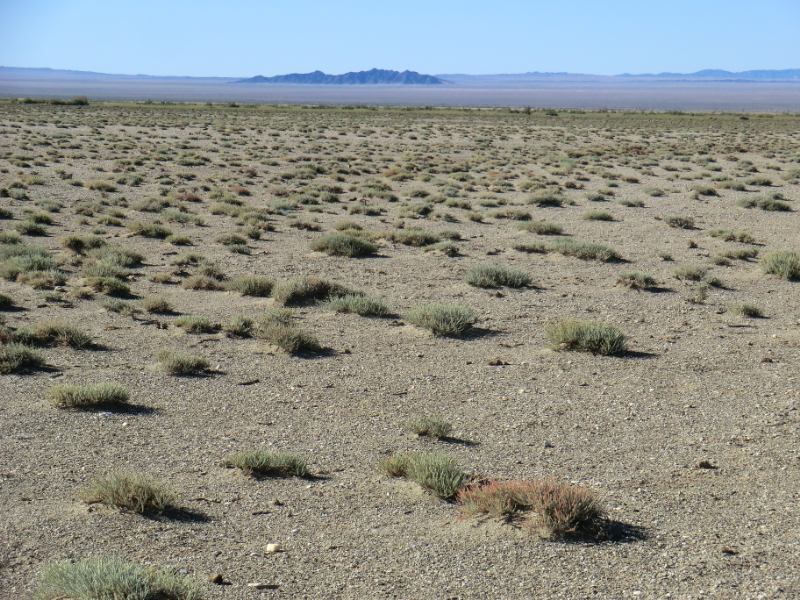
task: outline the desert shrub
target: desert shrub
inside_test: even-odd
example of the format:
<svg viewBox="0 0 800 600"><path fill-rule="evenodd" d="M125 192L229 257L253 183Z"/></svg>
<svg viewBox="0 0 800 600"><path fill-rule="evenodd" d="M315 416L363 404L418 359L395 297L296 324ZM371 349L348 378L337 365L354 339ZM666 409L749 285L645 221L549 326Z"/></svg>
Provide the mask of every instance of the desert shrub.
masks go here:
<svg viewBox="0 0 800 600"><path fill-rule="evenodd" d="M464 279L466 283L473 286L486 288L493 287L504 287L520 288L529 285L531 280L530 276L526 273L520 270L492 264L485 264L472 266L467 272Z"/></svg>
<svg viewBox="0 0 800 600"><path fill-rule="evenodd" d="M116 191L116 186L112 182L105 180L98 180L85 184L85 187L91 190L106 192L112 192Z"/></svg>
<svg viewBox="0 0 800 600"><path fill-rule="evenodd" d="M38 223L31 222L26 220L17 222L13 226L16 231L23 235L34 236L45 236L47 232L46 226Z"/></svg>
<svg viewBox="0 0 800 600"><path fill-rule="evenodd" d="M763 271L768 274L774 274L784 279L791 280L796 280L800 279L800 252L786 249L782 249L768 253L761 259L760 263Z"/></svg>
<svg viewBox="0 0 800 600"><path fill-rule="evenodd" d="M459 249L458 245L451 241L444 241L424 247L424 252L439 252L446 256L453 257L459 255Z"/></svg>
<svg viewBox="0 0 800 600"><path fill-rule="evenodd" d="M631 208L635 207L638 208L644 208L645 206L644 202L641 200L619 199L618 204L621 206Z"/></svg>
<svg viewBox="0 0 800 600"><path fill-rule="evenodd" d="M457 502L461 511L466 515L486 514L494 517L515 518L522 514L526 515L524 523L526 529L548 538L557 538L583 534L596 534L601 527L604 511L600 502L591 491L584 487L565 484L553 479L533 479L504 482L494 481L484 484L466 487L458 491Z"/></svg>
<svg viewBox="0 0 800 600"><path fill-rule="evenodd" d="M14 216L12 211L4 207L0 207L0 220L6 220L13 219Z"/></svg>
<svg viewBox="0 0 800 600"><path fill-rule="evenodd" d="M177 318L173 321L174 325L182 329L188 333L203 333L211 331L215 328L205 316L184 315Z"/></svg>
<svg viewBox="0 0 800 600"><path fill-rule="evenodd" d="M734 249L724 250L721 254L728 258L740 260L748 260L756 258L758 256L759 250L755 248L738 248Z"/></svg>
<svg viewBox="0 0 800 600"><path fill-rule="evenodd" d="M521 230L540 235L563 235L563 228L560 224L546 221L530 221L517 224L517 228Z"/></svg>
<svg viewBox="0 0 800 600"><path fill-rule="evenodd" d="M417 228L409 228L381 234L392 242L413 246L425 246L433 244L440 241L440 235Z"/></svg>
<svg viewBox="0 0 800 600"><path fill-rule="evenodd" d="M526 253L539 253L543 254L549 252L551 249L549 245L543 242L533 242L535 243L521 244L515 244L512 249Z"/></svg>
<svg viewBox="0 0 800 600"><path fill-rule="evenodd" d="M756 175L756 176L747 177L744 181L745 184L755 186L772 186L772 180L765 176Z"/></svg>
<svg viewBox="0 0 800 600"><path fill-rule="evenodd" d="M654 187L646 187L644 190L645 193L652 197L659 197L663 196L665 192L662 189Z"/></svg>
<svg viewBox="0 0 800 600"><path fill-rule="evenodd" d="M173 571L135 565L114 557L98 557L44 566L38 579L37 596L43 600L57 600L67 598L72 600L202 600L204 593L202 586L185 579Z"/></svg>
<svg viewBox="0 0 800 600"><path fill-rule="evenodd" d="M452 425L448 422L440 417L423 417L413 420L407 424L406 428L420 436L426 436L440 438L448 436L452 429Z"/></svg>
<svg viewBox="0 0 800 600"><path fill-rule="evenodd" d="M606 200L604 195L600 194L596 192L590 192L586 194L586 196L587 200L593 202L602 202Z"/></svg>
<svg viewBox="0 0 800 600"><path fill-rule="evenodd" d="M564 320L548 327L546 331L547 338L554 350L573 350L590 352L606 356L621 356L627 352L626 337L617 327L612 324L600 322L588 321Z"/></svg>
<svg viewBox="0 0 800 600"><path fill-rule="evenodd" d="M338 231L362 231L363 227L354 221L345 220L337 222L334 226L334 229Z"/></svg>
<svg viewBox="0 0 800 600"><path fill-rule="evenodd" d="M486 213L489 218L504 219L523 221L530 221L532 217L531 213L522 209L512 208L508 207L502 209L492 210Z"/></svg>
<svg viewBox="0 0 800 600"><path fill-rule="evenodd" d="M229 334L243 337L251 336L255 326L255 322L252 318L242 315L238 315L231 318L222 328Z"/></svg>
<svg viewBox="0 0 800 600"><path fill-rule="evenodd" d="M707 185L700 184L696 184L690 187L695 193L699 195L710 196L717 196L718 194L715 188Z"/></svg>
<svg viewBox="0 0 800 600"><path fill-rule="evenodd" d="M193 245L192 239L185 235L177 235L173 234L166 238L166 242L176 246L189 246Z"/></svg>
<svg viewBox="0 0 800 600"><path fill-rule="evenodd" d="M34 325L33 332L37 343L44 346L65 345L80 349L89 346L92 342L91 336L76 326L65 322L49 320L45 320L39 322Z"/></svg>
<svg viewBox="0 0 800 600"><path fill-rule="evenodd" d="M548 193L546 194L534 194L527 197L526 204L533 205L540 207L559 207L563 205L564 199L563 197L557 194Z"/></svg>
<svg viewBox="0 0 800 600"><path fill-rule="evenodd" d="M238 453L231 456L226 463L228 467L240 469L249 476L258 478L269 477L282 477L295 476L303 478L312 476L304 459L297 454L286 452L273 452L263 448L253 450Z"/></svg>
<svg viewBox="0 0 800 600"><path fill-rule="evenodd" d="M24 219L33 223L45 225L52 225L54 221L52 217L46 212L40 212L36 213L29 213L25 215Z"/></svg>
<svg viewBox="0 0 800 600"><path fill-rule="evenodd" d="M107 264L126 268L139 265L145 260L144 256L138 252L123 248L113 247L104 247L90 252L90 256L99 260Z"/></svg>
<svg viewBox="0 0 800 600"><path fill-rule="evenodd" d="M215 242L225 246L242 245L246 245L247 241L245 238L237 234L231 233L216 235L214 239Z"/></svg>
<svg viewBox="0 0 800 600"><path fill-rule="evenodd" d="M483 222L483 215L476 211L469 210L463 213L463 217L470 221L479 223Z"/></svg>
<svg viewBox="0 0 800 600"><path fill-rule="evenodd" d="M167 298L160 296L152 296L141 299L140 304L141 308L148 313L157 314L170 314L174 312L173 308Z"/></svg>
<svg viewBox="0 0 800 600"><path fill-rule="evenodd" d="M128 269L100 261L100 262L87 265L82 269L82 276L89 278L113 278L123 280L130 276L131 273Z"/></svg>
<svg viewBox="0 0 800 600"><path fill-rule="evenodd" d="M628 271L621 273L616 282L635 289L649 289L656 286L656 282L654 278L648 274L640 271Z"/></svg>
<svg viewBox="0 0 800 600"><path fill-rule="evenodd" d="M692 217L671 214L666 216L663 219L670 227L686 229L690 229L694 228L695 222Z"/></svg>
<svg viewBox="0 0 800 600"><path fill-rule="evenodd" d="M677 267L675 275L678 279L688 281L699 281L705 278L708 273L708 269L701 265L693 263L683 263Z"/></svg>
<svg viewBox="0 0 800 600"><path fill-rule="evenodd" d="M688 301L695 304L702 304L706 300L708 293L709 287L708 283L702 282L698 282L692 287L690 295L688 298Z"/></svg>
<svg viewBox="0 0 800 600"><path fill-rule="evenodd" d="M220 268L217 264L210 261L202 261L198 267L197 273L204 276L210 277L218 281L225 281L228 277Z"/></svg>
<svg viewBox="0 0 800 600"><path fill-rule="evenodd" d="M66 248L78 254L83 254L85 251L100 248L106 245L106 241L102 238L92 235L81 235L73 234L61 238L61 245Z"/></svg>
<svg viewBox="0 0 800 600"><path fill-rule="evenodd" d="M405 477L417 483L421 486L431 491L440 498L447 500L454 498L459 489L467 483L468 477L464 471L460 469L454 459L446 454L438 452L423 453L419 452L405 452L391 456L381 462L380 467L389 475L393 477Z"/></svg>
<svg viewBox="0 0 800 600"><path fill-rule="evenodd" d="M581 220L602 221L613 221L615 220L612 214L607 211L599 210L593 210L585 212L581 216Z"/></svg>
<svg viewBox="0 0 800 600"><path fill-rule="evenodd" d="M736 241L741 243L754 244L756 241L754 237L749 232L741 230L735 232L724 228L714 228L707 230L708 235L721 239L724 241Z"/></svg>
<svg viewBox="0 0 800 600"><path fill-rule="evenodd" d="M116 298L107 298L102 303L102 307L109 311L118 313L124 315L132 315L140 310L131 302L124 301Z"/></svg>
<svg viewBox="0 0 800 600"><path fill-rule="evenodd" d="M0 244L7 245L21 245L22 241L21 237L17 232L11 231L0 231Z"/></svg>
<svg viewBox="0 0 800 600"><path fill-rule="evenodd" d="M728 266L732 263L729 258L720 254L713 256L708 260L714 265L719 266Z"/></svg>
<svg viewBox="0 0 800 600"><path fill-rule="evenodd" d="M551 248L564 255L574 257L585 260L590 259L599 260L605 262L615 260L620 258L618 252L612 247L603 243L572 239L560 239Z"/></svg>
<svg viewBox="0 0 800 600"><path fill-rule="evenodd" d="M123 223L119 218L113 217L109 215L102 215L97 218L95 222L99 225L111 226L116 227L121 227Z"/></svg>
<svg viewBox="0 0 800 600"><path fill-rule="evenodd" d="M94 479L87 488L81 491L80 498L88 503L101 503L139 514L161 514L166 510L174 507L174 494L151 477L136 473L114 472L107 476Z"/></svg>
<svg viewBox="0 0 800 600"><path fill-rule="evenodd" d="M86 279L86 285L97 291L110 296L130 296L130 289L128 285L119 279L112 277L91 277Z"/></svg>
<svg viewBox="0 0 800 600"><path fill-rule="evenodd" d="M323 349L316 337L296 325L289 312L267 313L258 325L257 336L292 354L302 352L317 352Z"/></svg>
<svg viewBox="0 0 800 600"><path fill-rule="evenodd" d="M309 231L321 231L322 227L320 224L312 221L298 220L294 220L289 222L289 227L300 230Z"/></svg>
<svg viewBox="0 0 800 600"><path fill-rule="evenodd" d="M729 180L718 182L717 187L720 189L728 189L736 191L745 191L746 187L743 183L739 181Z"/></svg>
<svg viewBox="0 0 800 600"><path fill-rule="evenodd" d="M195 290L221 290L225 287L215 279L206 275L196 274L184 281L183 286L184 289Z"/></svg>
<svg viewBox="0 0 800 600"><path fill-rule="evenodd" d="M312 250L324 252L331 255L354 257L372 255L377 251L377 246L372 242L360 236L347 233L332 233L317 239L310 243Z"/></svg>
<svg viewBox="0 0 800 600"><path fill-rule="evenodd" d="M354 313L363 316L370 316L383 317L391 314L391 309L383 300L365 295L350 294L333 298L326 303L328 309L343 313Z"/></svg>
<svg viewBox="0 0 800 600"><path fill-rule="evenodd" d="M273 296L278 303L288 306L328 300L338 297L349 295L364 295L360 291L334 281L311 276L310 277L300 276L275 285L273 289Z"/></svg>
<svg viewBox="0 0 800 600"><path fill-rule="evenodd" d="M754 196L756 197L744 198L737 201L737 206L743 208L758 208L765 211L776 212L792 212L792 207L788 203L772 197Z"/></svg>
<svg viewBox="0 0 800 600"><path fill-rule="evenodd" d="M173 375L193 375L201 373L208 369L210 363L207 359L182 352L175 351L167 349L161 349L156 353L155 358L166 372Z"/></svg>
<svg viewBox="0 0 800 600"><path fill-rule="evenodd" d="M119 405L127 403L130 395L127 389L122 385L112 382L104 382L99 384L87 386L80 386L65 384L53 386L48 392L48 396L54 406L61 408L86 408Z"/></svg>
<svg viewBox="0 0 800 600"><path fill-rule="evenodd" d="M27 344L12 341L11 343L3 343L0 347L0 374L6 374L24 370L38 368L45 364L45 360L42 354L32 348Z"/></svg>
<svg viewBox="0 0 800 600"><path fill-rule="evenodd" d="M262 276L247 275L231 279L226 284L226 289L230 291L236 291L245 296L269 297L274 286L274 282L270 279Z"/></svg>
<svg viewBox="0 0 800 600"><path fill-rule="evenodd" d="M164 226L155 222L143 223L140 221L135 221L127 225L128 229L133 233L140 236L148 238L165 239L174 233L171 230Z"/></svg>
<svg viewBox="0 0 800 600"><path fill-rule="evenodd" d="M5 310L13 307L14 303L13 299L9 296L5 294L0 294L0 310Z"/></svg>
<svg viewBox="0 0 800 600"><path fill-rule="evenodd" d="M760 308L756 305L749 302L744 302L742 303L735 303L728 307L727 312L736 315L754 318L760 318L764 316Z"/></svg>
<svg viewBox="0 0 800 600"><path fill-rule="evenodd" d="M465 306L435 303L423 306L409 310L403 317L411 323L429 330L435 335L444 336L459 336L466 332L477 320L477 316L471 308Z"/></svg>

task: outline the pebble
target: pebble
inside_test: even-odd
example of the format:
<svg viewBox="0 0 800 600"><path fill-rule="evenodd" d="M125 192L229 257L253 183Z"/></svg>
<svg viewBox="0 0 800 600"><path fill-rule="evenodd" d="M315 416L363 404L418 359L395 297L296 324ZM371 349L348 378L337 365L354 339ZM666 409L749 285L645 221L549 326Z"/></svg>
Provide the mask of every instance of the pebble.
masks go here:
<svg viewBox="0 0 800 600"><path fill-rule="evenodd" d="M279 544L273 543L267 544L266 551L266 552L271 553L279 552L281 548Z"/></svg>

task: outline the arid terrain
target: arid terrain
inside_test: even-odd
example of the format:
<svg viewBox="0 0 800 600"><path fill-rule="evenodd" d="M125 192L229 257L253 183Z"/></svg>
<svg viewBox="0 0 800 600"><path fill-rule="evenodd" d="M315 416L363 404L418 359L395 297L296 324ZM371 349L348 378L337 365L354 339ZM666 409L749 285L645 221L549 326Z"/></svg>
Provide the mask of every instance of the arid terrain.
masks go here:
<svg viewBox="0 0 800 600"><path fill-rule="evenodd" d="M205 586L207 599L296 598L786 598L800 596L800 287L795 279L768 272L775 251L800 251L800 116L533 112L500 110L336 109L96 103L78 107L0 102L0 336L3 352L21 340L42 358L0 376L0 599L33 599L42 567L66 560L113 554L137 564L172 568ZM470 516L406 478L388 476L380 462L400 451L436 451L450 455L474 482L548 477L592 491L605 507L603 535L548 538L527 531L518 520ZM149 516L84 501L92 480L120 470L150 475L174 491L177 510ZM313 297L294 302L278 295L296 277L325 278L389 305L385 316L360 316ZM624 332L628 350L614 357L552 345L547 332L564 319L607 323ZM250 477L226 464L232 454L258 448L296 453L304 458L313 477ZM54 385L122 384L131 396L122 406L76 409L55 406ZM440 336L412 323L408 314L429 303L454 304L474 310L475 321L462 335ZM290 321L322 348L292 352L258 327L265 314ZM489 265L523 271L531 280L523 287L477 287L464 281L471 268ZM193 375L169 374L157 358L163 349L186 352L209 361ZM362 256L327 255L319 239L338 233L374 246ZM436 416L453 426L441 440L409 431L410 421ZM67 324L91 337L87 344L44 335L46 323ZM253 296L242 281L274 282Z"/></svg>

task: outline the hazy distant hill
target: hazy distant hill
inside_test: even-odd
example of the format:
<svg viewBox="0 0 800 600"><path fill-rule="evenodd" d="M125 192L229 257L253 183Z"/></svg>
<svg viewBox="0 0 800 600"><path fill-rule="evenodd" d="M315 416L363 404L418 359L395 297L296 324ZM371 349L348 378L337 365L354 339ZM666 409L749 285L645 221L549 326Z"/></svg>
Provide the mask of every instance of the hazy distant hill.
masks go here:
<svg viewBox="0 0 800 600"><path fill-rule="evenodd" d="M722 70L708 69L689 74L671 73L647 74L632 75L623 73L620 77L672 78L728 79L757 80L795 80L800 79L800 69L774 70L755 70L740 72L730 72Z"/></svg>
<svg viewBox="0 0 800 600"><path fill-rule="evenodd" d="M350 72L340 75L329 75L317 70L311 73L303 74L290 74L271 77L257 76L237 81L234 83L266 83L289 84L336 85L394 84L411 85L438 85L446 82L440 78L407 70L402 72L379 69L372 69L368 71Z"/></svg>

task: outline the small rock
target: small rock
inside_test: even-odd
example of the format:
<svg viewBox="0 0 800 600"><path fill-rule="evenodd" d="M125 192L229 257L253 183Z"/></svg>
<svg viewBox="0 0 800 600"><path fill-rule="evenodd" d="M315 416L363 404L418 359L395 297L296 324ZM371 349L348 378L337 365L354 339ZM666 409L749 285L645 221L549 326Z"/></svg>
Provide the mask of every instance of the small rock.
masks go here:
<svg viewBox="0 0 800 600"><path fill-rule="evenodd" d="M276 498L275 498L272 503L275 506L283 506L284 503L278 499Z"/></svg>
<svg viewBox="0 0 800 600"><path fill-rule="evenodd" d="M735 550L728 547L722 547L720 551L724 554L733 555L737 555L739 552Z"/></svg>
<svg viewBox="0 0 800 600"><path fill-rule="evenodd" d="M703 460L702 460L697 464L697 468L706 469L714 469L718 468L709 461L710 460L705 459Z"/></svg>
<svg viewBox="0 0 800 600"><path fill-rule="evenodd" d="M273 543L267 544L266 551L266 552L271 553L279 552L281 549L279 544Z"/></svg>
<svg viewBox="0 0 800 600"><path fill-rule="evenodd" d="M247 586L256 589L277 589L279 585L275 584L262 583L256 582L248 583L247 582Z"/></svg>
<svg viewBox="0 0 800 600"><path fill-rule="evenodd" d="M224 581L223 575L219 574L215 574L207 578L209 582L214 584L221 585L225 582Z"/></svg>

